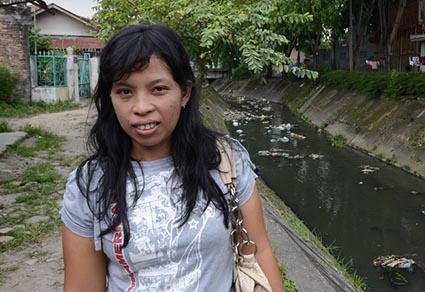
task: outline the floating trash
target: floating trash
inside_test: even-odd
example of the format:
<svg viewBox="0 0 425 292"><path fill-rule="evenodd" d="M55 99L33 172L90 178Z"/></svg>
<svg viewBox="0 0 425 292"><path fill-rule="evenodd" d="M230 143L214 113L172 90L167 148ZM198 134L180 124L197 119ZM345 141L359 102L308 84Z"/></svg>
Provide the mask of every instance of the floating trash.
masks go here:
<svg viewBox="0 0 425 292"><path fill-rule="evenodd" d="M375 167L368 165L362 165L359 167L363 170L361 170L363 174L370 174L380 170L380 168L379 167Z"/></svg>
<svg viewBox="0 0 425 292"><path fill-rule="evenodd" d="M416 262L412 259L403 256L393 255L387 256L380 256L373 260L372 265L376 268L378 268L382 275L379 279L384 279L387 275L391 283L395 285L402 286L406 285L409 282L405 275L401 274L401 270L410 272L410 273L414 271L415 267L419 267Z"/></svg>
<svg viewBox="0 0 425 292"><path fill-rule="evenodd" d="M238 129L237 128L236 133L240 134L244 132L243 131L242 129Z"/></svg>
<svg viewBox="0 0 425 292"><path fill-rule="evenodd" d="M286 150L278 148L272 148L269 150L261 150L256 153L260 156L283 157L288 158L291 156L287 153L285 153L289 150Z"/></svg>
<svg viewBox="0 0 425 292"><path fill-rule="evenodd" d="M233 121L233 126L237 127L238 125L239 127L239 123L237 121Z"/></svg>
<svg viewBox="0 0 425 292"><path fill-rule="evenodd" d="M283 137L278 139L276 140L283 143L285 143L289 142L289 139L286 137Z"/></svg>
<svg viewBox="0 0 425 292"><path fill-rule="evenodd" d="M256 153L260 156L271 156L271 152L268 150L261 150Z"/></svg>
<svg viewBox="0 0 425 292"><path fill-rule="evenodd" d="M318 154L313 154L315 153L311 154L308 156L314 160L320 159L324 157L325 156Z"/></svg>
<svg viewBox="0 0 425 292"><path fill-rule="evenodd" d="M284 130L289 131L292 127L293 126L289 123L285 124L275 125L271 126L273 129L281 131L286 131Z"/></svg>
<svg viewBox="0 0 425 292"><path fill-rule="evenodd" d="M290 133L290 137L297 139L301 139L302 140L306 139L306 137L302 135L294 133Z"/></svg>

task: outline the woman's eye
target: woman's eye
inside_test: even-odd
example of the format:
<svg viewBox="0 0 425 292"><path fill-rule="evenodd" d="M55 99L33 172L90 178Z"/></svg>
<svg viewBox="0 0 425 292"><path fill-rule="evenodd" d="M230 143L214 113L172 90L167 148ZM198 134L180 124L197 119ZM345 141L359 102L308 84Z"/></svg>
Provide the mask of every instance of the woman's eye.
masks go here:
<svg viewBox="0 0 425 292"><path fill-rule="evenodd" d="M122 95L128 95L132 92L128 89L119 89L118 91L117 89L117 94Z"/></svg>
<svg viewBox="0 0 425 292"><path fill-rule="evenodd" d="M163 86L157 86L153 88L153 92L160 93L161 93L165 92L167 88Z"/></svg>

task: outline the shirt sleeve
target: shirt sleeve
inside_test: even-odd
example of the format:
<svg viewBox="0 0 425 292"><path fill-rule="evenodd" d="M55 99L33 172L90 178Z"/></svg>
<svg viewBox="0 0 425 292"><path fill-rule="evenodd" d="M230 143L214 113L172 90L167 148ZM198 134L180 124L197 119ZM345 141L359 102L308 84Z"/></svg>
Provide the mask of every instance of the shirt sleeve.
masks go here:
<svg viewBox="0 0 425 292"><path fill-rule="evenodd" d="M68 178L61 211L60 212L62 221L68 229L77 235L83 237L94 237L94 216L88 205L86 197L82 193L78 187L77 182L76 174L76 170L72 171Z"/></svg>
<svg viewBox="0 0 425 292"><path fill-rule="evenodd" d="M245 148L238 140L232 139L233 145L233 149L234 157L236 165L236 173L237 177L236 182L236 191L239 201L239 205L242 206L250 199L253 192L256 178L258 177L254 171L255 167L253 163L251 162L248 151Z"/></svg>

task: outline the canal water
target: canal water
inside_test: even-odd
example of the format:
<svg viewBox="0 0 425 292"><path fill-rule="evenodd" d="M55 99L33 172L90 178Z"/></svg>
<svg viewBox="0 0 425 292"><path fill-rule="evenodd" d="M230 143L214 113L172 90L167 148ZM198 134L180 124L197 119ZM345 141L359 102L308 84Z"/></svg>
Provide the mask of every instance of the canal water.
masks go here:
<svg viewBox="0 0 425 292"><path fill-rule="evenodd" d="M425 213L425 180L416 177L351 148L337 148L330 145L326 136L315 128L303 122L287 108L280 105L263 103L247 99L239 102L230 101L231 109L253 114L264 119L253 118L249 121L227 121L232 136L240 140L250 153L252 160L259 169L261 177L310 229L320 236L325 245L338 247L337 255L347 261L352 261L352 268L365 279L370 292L400 291L407 292L425 292L425 273L416 266L413 272L401 270L403 276L410 282L406 285L400 286L392 284L387 274L382 274L372 265L372 261L379 256L392 255L402 255L421 263L425 263ZM285 128L289 122L291 131L269 128L273 125L281 125ZM302 136L291 137L289 132ZM270 153L265 150L280 149ZM368 166L365 171L367 175L361 170ZM272 114L272 119L266 118Z"/></svg>

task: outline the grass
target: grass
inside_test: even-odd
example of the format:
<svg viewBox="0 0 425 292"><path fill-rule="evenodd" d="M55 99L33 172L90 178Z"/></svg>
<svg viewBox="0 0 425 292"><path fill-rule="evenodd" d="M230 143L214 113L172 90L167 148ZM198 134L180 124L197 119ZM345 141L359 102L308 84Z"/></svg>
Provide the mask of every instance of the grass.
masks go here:
<svg viewBox="0 0 425 292"><path fill-rule="evenodd" d="M44 113L57 112L75 109L79 108L79 105L74 103L70 101L60 101L53 104L49 104L44 102L40 102L26 103L21 101L12 103L0 102L0 117L26 117L40 114Z"/></svg>
<svg viewBox="0 0 425 292"><path fill-rule="evenodd" d="M331 145L331 146L339 148L343 148L347 146L347 140L345 136L341 134L337 134L329 137L329 142Z"/></svg>
<svg viewBox="0 0 425 292"><path fill-rule="evenodd" d="M6 274L17 270L18 268L18 266L14 266L10 267L0 268L0 282L1 284L4 280Z"/></svg>
<svg viewBox="0 0 425 292"><path fill-rule="evenodd" d="M23 228L15 228L8 235L14 237L14 239L4 243L0 243L0 251L5 251L14 250L28 244L38 243L42 241L44 237L59 229L60 221L58 213L59 209L57 202L62 196L57 191L63 189L65 184L65 180L50 162L43 162L30 167L23 173L19 179L19 183L14 182L2 183L0 186L3 196L18 194L15 199L15 204L20 207L14 208L13 212L5 212L0 219L0 228L9 227L13 227L17 225L26 226ZM50 219L34 224L27 223L27 220L35 216L45 216Z"/></svg>
<svg viewBox="0 0 425 292"><path fill-rule="evenodd" d="M408 139L409 145L412 150L420 151L421 150L425 149L425 125L421 125L415 129L412 133Z"/></svg>
<svg viewBox="0 0 425 292"><path fill-rule="evenodd" d="M13 130L6 121L0 121L0 133L10 132L14 131Z"/></svg>
<svg viewBox="0 0 425 292"><path fill-rule="evenodd" d="M283 281L283 284L285 288L286 292L298 292L298 290L295 283L291 280L287 279L286 274L286 270L283 264L279 263L278 264L279 268L281 277Z"/></svg>
<svg viewBox="0 0 425 292"><path fill-rule="evenodd" d="M30 125L26 125L20 130L26 132L27 136L23 139L20 140L13 145L9 146L5 152L1 156L9 155L11 153L15 153L21 156L26 157L30 157L35 156L37 152L42 151L46 151L50 154L53 154L60 150L65 138L61 137L37 127L34 127ZM22 144L24 140L29 138L34 138L35 140L34 145L28 146L23 146Z"/></svg>

